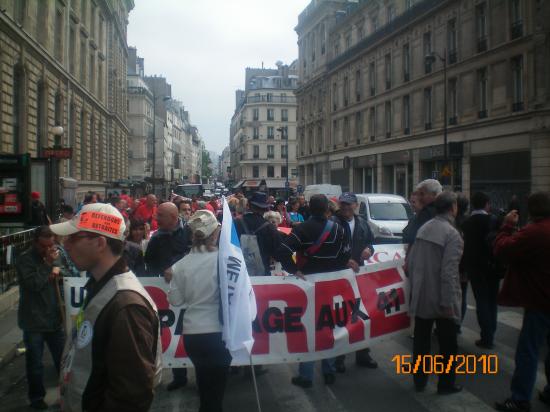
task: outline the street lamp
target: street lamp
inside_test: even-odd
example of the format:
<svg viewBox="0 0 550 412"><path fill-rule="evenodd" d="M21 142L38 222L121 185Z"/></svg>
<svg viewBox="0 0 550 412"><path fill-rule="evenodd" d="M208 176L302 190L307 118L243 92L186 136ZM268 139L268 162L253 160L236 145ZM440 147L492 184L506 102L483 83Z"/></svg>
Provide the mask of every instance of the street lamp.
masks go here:
<svg viewBox="0 0 550 412"><path fill-rule="evenodd" d="M169 96L157 96L153 91L153 150L152 181L152 191L155 195L155 187L156 175L155 171L156 167L156 105L157 99L162 98L163 102L170 100L172 98Z"/></svg>
<svg viewBox="0 0 550 412"><path fill-rule="evenodd" d="M447 167L448 159L448 131L447 133L448 126L447 103L447 58L446 60L447 53L445 48L442 56L433 50L430 54L425 56L425 63L430 64L435 62L437 57L443 63L444 85L444 164L442 169L444 172Z"/></svg>
<svg viewBox="0 0 550 412"><path fill-rule="evenodd" d="M288 136L286 136L287 128L288 127L280 127L276 129L276 130L281 133L281 138L283 139L287 138L286 141L286 148L287 146L286 153L286 182L285 184L287 201L289 198L289 189L290 191L289 184L289 153Z"/></svg>

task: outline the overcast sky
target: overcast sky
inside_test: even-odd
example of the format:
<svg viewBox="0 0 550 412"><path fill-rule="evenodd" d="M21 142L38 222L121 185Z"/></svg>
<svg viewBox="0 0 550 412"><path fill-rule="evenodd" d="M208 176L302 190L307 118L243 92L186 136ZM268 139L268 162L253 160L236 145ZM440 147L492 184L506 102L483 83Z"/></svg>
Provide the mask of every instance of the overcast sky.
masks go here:
<svg viewBox="0 0 550 412"><path fill-rule="evenodd" d="M219 154L229 143L229 129L231 117L235 108L235 89L244 88L244 72L246 67L261 67L262 61L266 67L274 67L278 59L289 65L297 56L297 36L294 30L300 13L311 0L153 0L135 0L135 9L130 12L128 31L128 45L136 47L139 56L145 58L145 75L163 75L172 86L173 98L181 100L190 114L191 122L198 127L208 150L214 150Z"/></svg>

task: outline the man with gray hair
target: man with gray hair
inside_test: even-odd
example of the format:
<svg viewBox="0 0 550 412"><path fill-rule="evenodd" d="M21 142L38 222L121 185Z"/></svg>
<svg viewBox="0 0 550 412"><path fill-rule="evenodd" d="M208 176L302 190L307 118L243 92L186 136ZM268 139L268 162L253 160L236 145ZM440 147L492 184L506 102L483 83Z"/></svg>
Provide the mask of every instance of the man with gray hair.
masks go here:
<svg viewBox="0 0 550 412"><path fill-rule="evenodd" d="M436 215L434 205L435 198L442 192L442 187L439 181L432 179L426 179L418 184L415 191L417 204L420 211L415 216L410 219L408 224L403 231L403 242L411 246L415 241L418 230L427 222Z"/></svg>
<svg viewBox="0 0 550 412"><path fill-rule="evenodd" d="M424 357L430 355L430 348L432 329L434 322L438 331L439 350L443 358L442 364L447 365L451 356L457 354L457 326L461 320L461 287L458 267L462 256L463 248L462 238L454 226L454 222L457 212L457 197L454 193L446 191L439 194L433 203L436 216L424 224L418 231L415 244L408 256L408 268L411 286L411 299L409 313L415 320L413 351L413 361L422 363ZM459 392L463 387L455 384L454 367L446 368L445 373L440 375L438 385L438 394L443 395ZM420 369L413 375L416 391L423 391L429 377Z"/></svg>

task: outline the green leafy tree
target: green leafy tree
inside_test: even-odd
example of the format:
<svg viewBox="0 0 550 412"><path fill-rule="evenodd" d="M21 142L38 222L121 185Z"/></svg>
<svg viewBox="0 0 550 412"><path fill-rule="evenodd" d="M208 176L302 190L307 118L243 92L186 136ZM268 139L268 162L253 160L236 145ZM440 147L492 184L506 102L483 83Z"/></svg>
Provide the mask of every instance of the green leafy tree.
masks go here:
<svg viewBox="0 0 550 412"><path fill-rule="evenodd" d="M212 162L211 163L210 155L208 151L203 149L202 152L202 177L208 179L212 178L212 170L211 166Z"/></svg>

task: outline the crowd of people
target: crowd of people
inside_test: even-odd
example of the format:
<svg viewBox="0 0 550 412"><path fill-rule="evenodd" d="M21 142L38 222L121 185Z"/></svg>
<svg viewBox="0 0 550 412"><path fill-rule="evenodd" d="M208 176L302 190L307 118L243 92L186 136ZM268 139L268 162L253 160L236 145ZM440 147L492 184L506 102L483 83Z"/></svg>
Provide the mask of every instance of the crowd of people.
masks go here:
<svg viewBox="0 0 550 412"><path fill-rule="evenodd" d="M183 333L186 350L194 366L202 411L221 411L225 386L230 372L231 356L221 339L220 300L217 272L219 227L223 218L221 199L173 196L171 200L159 202L153 193L137 199L123 191L102 201L96 193L88 193L75 212L68 205L55 225L42 217L31 248L16 261L21 293L18 322L24 333L29 400L34 409L45 409L42 358L45 343L61 376L61 395L65 410L107 411L114 410L148 411L160 371L160 324L156 307L136 277L162 277L169 285L168 298L171 305L184 307ZM475 345L487 351L493 348L497 321L497 304L526 307L517 350L511 397L495 406L502 411L528 411L535 381L538 355L541 345L550 332L550 270L544 258L550 242L550 195L538 192L528 197L529 223L520 229L517 209L511 210L504 216L492 214L490 197L483 193L472 194L471 202L463 195L444 190L438 181L430 179L420 182L409 200L414 213L402 235L407 251L405 267L411 286L409 313L414 320L412 353L415 360L429 354L432 332L437 335L439 351L445 360L458 352L457 336L465 314L468 283L474 292L480 335ZM247 198L238 191L225 199L232 214L250 276L269 276L277 262L286 273L305 280L308 275L350 269L356 272L375 253L374 237L367 221L357 214L357 195L347 192L336 198L314 195L308 201L301 195L283 201L258 191ZM60 276L87 276L86 297L71 334L63 332L62 292L59 287ZM345 355L321 361L324 384L332 385L337 373L346 373ZM314 362L302 362L291 383L304 389L313 386ZM452 367L439 376L438 393L442 395L459 392L462 387L456 383ZM172 391L187 385L187 369L174 368L167 389ZM355 353L355 364L367 368L377 368L368 348ZM420 369L413 374L415 389L423 392L429 377ZM550 386L539 397L550 405ZM259 366L256 373L267 372Z"/></svg>

